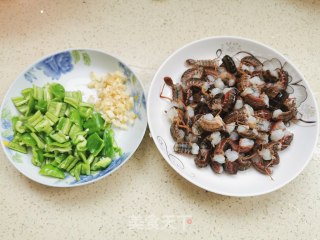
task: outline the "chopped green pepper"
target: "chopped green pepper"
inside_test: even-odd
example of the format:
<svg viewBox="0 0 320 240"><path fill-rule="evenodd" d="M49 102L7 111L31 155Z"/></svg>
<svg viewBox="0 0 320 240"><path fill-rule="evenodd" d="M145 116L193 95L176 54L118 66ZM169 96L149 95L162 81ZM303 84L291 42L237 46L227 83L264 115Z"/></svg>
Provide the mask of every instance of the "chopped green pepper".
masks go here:
<svg viewBox="0 0 320 240"><path fill-rule="evenodd" d="M47 113L49 113L57 117L61 116L60 115L60 113L63 109L65 105L65 103L59 102L55 102L51 101L48 106L48 110Z"/></svg>
<svg viewBox="0 0 320 240"><path fill-rule="evenodd" d="M66 158L66 155L62 154L57 154L59 155L56 155L54 160L51 164L56 167L58 167L61 162Z"/></svg>
<svg viewBox="0 0 320 240"><path fill-rule="evenodd" d="M46 112L45 116L52 122L55 124L59 119L58 117L53 114L49 112Z"/></svg>
<svg viewBox="0 0 320 240"><path fill-rule="evenodd" d="M12 118L14 137L12 141L7 144L8 147L16 151L27 153L29 146L32 150L32 163L41 168L40 174L53 177L61 178L65 177L64 172L68 172L78 180L80 180L80 174L89 175L105 168L112 162L111 158L120 151L115 142L113 133L109 126L106 126L101 114L94 111L93 104L82 102L82 96L80 91L66 92L63 86L57 83L48 84L41 88L34 85L33 88L29 88L25 89L21 92L22 96L11 98L18 111L23 114Z"/></svg>
<svg viewBox="0 0 320 240"><path fill-rule="evenodd" d="M38 100L34 107L42 113L46 113L47 109L47 101L43 100Z"/></svg>
<svg viewBox="0 0 320 240"><path fill-rule="evenodd" d="M94 107L95 106L91 103L81 102L79 103L79 107L84 107L93 109Z"/></svg>
<svg viewBox="0 0 320 240"><path fill-rule="evenodd" d="M82 152L76 151L76 152L79 156L83 162L87 162L88 161L84 152Z"/></svg>
<svg viewBox="0 0 320 240"><path fill-rule="evenodd" d="M79 160L79 158L74 158L72 162L70 162L70 163L66 170L69 172L70 170L74 168L74 167L77 163Z"/></svg>
<svg viewBox="0 0 320 240"><path fill-rule="evenodd" d="M50 126L52 127L55 123L52 121L50 120L52 119L48 118L45 114L44 119L46 119L48 121Z"/></svg>
<svg viewBox="0 0 320 240"><path fill-rule="evenodd" d="M47 144L47 148L46 150L50 152L57 151L61 153L68 152L72 150L72 146L70 142L60 143L56 142L52 142Z"/></svg>
<svg viewBox="0 0 320 240"><path fill-rule="evenodd" d="M89 164L92 164L93 160L94 162L95 156L91 155L90 155L87 160L88 163L89 161Z"/></svg>
<svg viewBox="0 0 320 240"><path fill-rule="evenodd" d="M97 133L93 133L95 134L90 135L87 140L87 147L89 151L92 155L97 156L101 150L102 150L104 146L104 142L99 136Z"/></svg>
<svg viewBox="0 0 320 240"><path fill-rule="evenodd" d="M93 110L92 108L84 107L79 107L79 112L80 116L86 119L87 119L92 115L93 111Z"/></svg>
<svg viewBox="0 0 320 240"><path fill-rule="evenodd" d="M69 139L70 138L61 132L56 132L58 133L52 133L49 135L51 138L59 143L63 143L68 141Z"/></svg>
<svg viewBox="0 0 320 240"><path fill-rule="evenodd" d="M81 174L86 175L90 175L90 166L89 162L84 162L86 163L82 163L81 168Z"/></svg>
<svg viewBox="0 0 320 240"><path fill-rule="evenodd" d="M50 102L52 100L53 96L52 91L50 89L51 85L48 84L44 86L43 89L43 100L47 102Z"/></svg>
<svg viewBox="0 0 320 240"><path fill-rule="evenodd" d="M34 133L30 133L30 135L36 142L38 148L43 149L44 149L45 145L42 139Z"/></svg>
<svg viewBox="0 0 320 240"><path fill-rule="evenodd" d="M23 97L14 97L11 99L15 106L18 107L26 104L27 102L28 104L28 99L27 99Z"/></svg>
<svg viewBox="0 0 320 240"><path fill-rule="evenodd" d="M107 157L103 157L105 158L102 158L96 162L92 164L91 169L91 170L95 171L96 170L100 170L104 169L110 165L112 161L111 158Z"/></svg>
<svg viewBox="0 0 320 240"><path fill-rule="evenodd" d="M55 154L51 153L43 153L43 156L47 158L54 158L57 156Z"/></svg>
<svg viewBox="0 0 320 240"><path fill-rule="evenodd" d="M29 97L33 95L33 88L25 88L27 89L23 89L21 92L21 93L25 98Z"/></svg>
<svg viewBox="0 0 320 240"><path fill-rule="evenodd" d="M80 100L81 102L82 96L80 91L76 91L74 92L65 92L64 102L69 104L75 108L79 108L78 107Z"/></svg>
<svg viewBox="0 0 320 240"><path fill-rule="evenodd" d="M28 116L34 111L35 107L35 101L33 97L34 96L29 96L28 109L26 113L26 116Z"/></svg>
<svg viewBox="0 0 320 240"><path fill-rule="evenodd" d="M9 142L8 145L9 148L16 151L23 153L27 154L25 153L27 153L27 148L25 146L21 146L20 144L13 142Z"/></svg>
<svg viewBox="0 0 320 240"><path fill-rule="evenodd" d="M73 156L71 155L70 155L60 163L58 167L61 169L67 170L67 169L71 163L75 160L77 159Z"/></svg>
<svg viewBox="0 0 320 240"><path fill-rule="evenodd" d="M83 121L78 110L76 109L74 109L70 111L70 116L69 116L71 121L76 124L80 126L82 126L83 122Z"/></svg>
<svg viewBox="0 0 320 240"><path fill-rule="evenodd" d="M53 177L63 179L65 178L65 175L63 171L62 171L58 168L50 164L43 166L40 170L39 172L41 175Z"/></svg>
<svg viewBox="0 0 320 240"><path fill-rule="evenodd" d="M84 123L84 128L90 129L89 130L88 134L90 134L98 131L104 128L104 126L105 122L100 113L93 113L91 118Z"/></svg>
<svg viewBox="0 0 320 240"><path fill-rule="evenodd" d="M82 152L82 151L86 151L87 149L86 145L87 147L87 141L84 137L84 140L76 144L76 150Z"/></svg>
<svg viewBox="0 0 320 240"><path fill-rule="evenodd" d="M46 134L44 137L44 140L47 145L55 142L54 141L54 140L48 136Z"/></svg>
<svg viewBox="0 0 320 240"><path fill-rule="evenodd" d="M72 123L71 123L70 119L62 117L61 117L56 127L58 131L59 129L63 134L67 135L69 133L71 126Z"/></svg>
<svg viewBox="0 0 320 240"><path fill-rule="evenodd" d="M43 118L43 116L40 111L37 111L35 114L28 119L28 124L30 124L30 126L35 127Z"/></svg>
<svg viewBox="0 0 320 240"><path fill-rule="evenodd" d="M44 160L43 152L41 150L34 148L32 148L32 158L31 160L34 165L40 167L42 164Z"/></svg>
<svg viewBox="0 0 320 240"><path fill-rule="evenodd" d="M36 86L37 85L33 85L33 97L37 100L44 100L44 89Z"/></svg>
<svg viewBox="0 0 320 240"><path fill-rule="evenodd" d="M44 133L50 134L53 130L53 129L50 125L50 124L49 120L43 118L39 123L35 126L34 127L37 132L46 132Z"/></svg>
<svg viewBox="0 0 320 240"><path fill-rule="evenodd" d="M27 133L23 133L25 134L22 134L21 138L21 142L25 144L27 146L33 147L37 145L37 143L31 135L32 134Z"/></svg>
<svg viewBox="0 0 320 240"><path fill-rule="evenodd" d="M23 114L26 114L28 112L29 108L27 104L26 104L16 107L19 112Z"/></svg>
<svg viewBox="0 0 320 240"><path fill-rule="evenodd" d="M55 83L51 84L49 89L50 89L52 94L55 99L59 100L63 100L63 99L65 95L65 91L64 87L60 84L58 83Z"/></svg>
<svg viewBox="0 0 320 240"><path fill-rule="evenodd" d="M81 134L81 135L84 135L82 134L81 133L83 129L82 128L82 127L75 124L73 124L69 132L69 135L71 139L75 139L77 136Z"/></svg>
<svg viewBox="0 0 320 240"><path fill-rule="evenodd" d="M26 129L30 131L31 132L36 132L35 128L28 123L25 124Z"/></svg>
<svg viewBox="0 0 320 240"><path fill-rule="evenodd" d="M102 151L102 154L105 156L112 157L114 156L113 135L113 131L110 129L106 129L104 132L103 136L103 140L105 145Z"/></svg>
<svg viewBox="0 0 320 240"><path fill-rule="evenodd" d="M26 127L23 123L23 122L19 120L14 124L14 128L17 132L22 133L24 133L26 131Z"/></svg>
<svg viewBox="0 0 320 240"><path fill-rule="evenodd" d="M80 179L80 175L82 167L82 163L78 163L73 169L74 169L74 176L78 182Z"/></svg>

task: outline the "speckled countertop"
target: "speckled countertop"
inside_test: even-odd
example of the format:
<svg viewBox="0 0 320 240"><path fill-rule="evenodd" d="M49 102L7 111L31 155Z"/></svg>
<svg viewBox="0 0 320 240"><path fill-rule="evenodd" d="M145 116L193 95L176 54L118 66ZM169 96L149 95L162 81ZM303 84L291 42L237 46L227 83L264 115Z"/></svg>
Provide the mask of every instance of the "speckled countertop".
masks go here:
<svg viewBox="0 0 320 240"><path fill-rule="evenodd" d="M9 162L1 149L0 168L0 239L157 239L161 238L194 239L320 239L319 219L320 215L320 148L319 143L311 162L295 180L280 190L263 196L248 198L235 198L222 196L207 192L191 184L177 174L161 157L147 131L139 149L126 164L110 176L93 184L71 189L59 189L42 186L21 175ZM194 40L214 35L236 35L260 41L288 55L305 76L312 88L319 104L320 94L319 58L320 54L320 1L300 0L188 1L160 0L127 1L79 0L62 1L26 0L1 0L0 5L0 77L1 81L0 96L1 101L10 85L20 72L33 62L43 56L61 49L81 47L100 49L119 56L134 69L148 89L155 72L166 57L179 47Z"/></svg>

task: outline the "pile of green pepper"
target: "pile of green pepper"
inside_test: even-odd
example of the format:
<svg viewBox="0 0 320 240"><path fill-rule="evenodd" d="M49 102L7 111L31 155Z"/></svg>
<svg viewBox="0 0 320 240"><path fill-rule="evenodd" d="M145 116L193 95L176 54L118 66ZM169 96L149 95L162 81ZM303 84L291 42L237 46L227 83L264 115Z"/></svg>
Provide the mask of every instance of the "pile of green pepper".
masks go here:
<svg viewBox="0 0 320 240"><path fill-rule="evenodd" d="M61 179L65 178L65 173L68 172L78 180L80 180L80 175L90 175L109 166L114 157L122 154L121 149L116 145L111 127L106 124L100 113L94 111L93 105L82 101L82 95L80 91L67 92L61 84L55 83L39 87L27 88L22 91L21 96L12 98L12 101L21 115L12 118L14 134L12 142L8 143L8 147L16 151L26 154L31 147L32 155L32 163L40 168L40 174Z"/></svg>

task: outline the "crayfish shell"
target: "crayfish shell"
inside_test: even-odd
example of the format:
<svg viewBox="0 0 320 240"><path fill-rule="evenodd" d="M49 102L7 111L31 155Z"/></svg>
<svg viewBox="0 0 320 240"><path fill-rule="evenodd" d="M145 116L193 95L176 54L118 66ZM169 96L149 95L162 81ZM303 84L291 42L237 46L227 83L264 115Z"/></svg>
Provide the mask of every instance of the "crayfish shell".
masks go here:
<svg viewBox="0 0 320 240"><path fill-rule="evenodd" d="M226 161L223 165L224 171L228 173L234 175L235 173L236 175L239 169L239 163L235 161L236 162Z"/></svg>
<svg viewBox="0 0 320 240"><path fill-rule="evenodd" d="M207 115L203 115L198 121L199 121L199 125L204 131L213 132L218 131L224 129L225 124L224 123L221 117L218 115L214 117L213 116L212 114L205 114Z"/></svg>
<svg viewBox="0 0 320 240"><path fill-rule="evenodd" d="M236 88L230 88L224 95L222 103L222 109L226 112L227 112L233 108L235 104L237 99L238 91Z"/></svg>
<svg viewBox="0 0 320 240"><path fill-rule="evenodd" d="M263 94L258 97L257 97L252 94L248 94L244 96L243 95L244 102L250 105L253 109L257 110L262 109L267 107L269 103L269 100L267 95Z"/></svg>
<svg viewBox="0 0 320 240"><path fill-rule="evenodd" d="M223 172L223 168L222 165L215 161L212 161L211 159L210 166L211 168L215 173L220 174Z"/></svg>
<svg viewBox="0 0 320 240"><path fill-rule="evenodd" d="M200 150L197 156L194 161L195 161L196 166L200 168L206 167L208 165L210 158L210 150L206 149L200 149Z"/></svg>
<svg viewBox="0 0 320 240"><path fill-rule="evenodd" d="M181 141L182 143L185 137L185 132L181 129L179 129L176 123L172 123L171 128L170 126L170 131L171 135L175 141L180 143Z"/></svg>

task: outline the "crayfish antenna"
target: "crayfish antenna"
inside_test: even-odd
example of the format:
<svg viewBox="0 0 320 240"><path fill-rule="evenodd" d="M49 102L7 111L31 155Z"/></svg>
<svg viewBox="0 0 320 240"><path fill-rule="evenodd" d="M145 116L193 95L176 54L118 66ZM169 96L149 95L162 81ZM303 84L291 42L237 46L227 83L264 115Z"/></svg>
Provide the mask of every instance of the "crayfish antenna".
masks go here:
<svg viewBox="0 0 320 240"><path fill-rule="evenodd" d="M168 99L168 100L172 101L173 99L169 97L165 96L162 95L164 88L166 84L163 84L163 86L160 94L160 98Z"/></svg>

